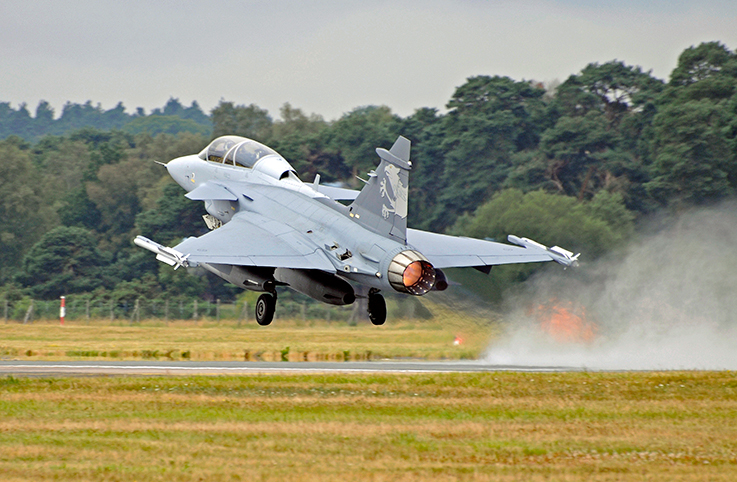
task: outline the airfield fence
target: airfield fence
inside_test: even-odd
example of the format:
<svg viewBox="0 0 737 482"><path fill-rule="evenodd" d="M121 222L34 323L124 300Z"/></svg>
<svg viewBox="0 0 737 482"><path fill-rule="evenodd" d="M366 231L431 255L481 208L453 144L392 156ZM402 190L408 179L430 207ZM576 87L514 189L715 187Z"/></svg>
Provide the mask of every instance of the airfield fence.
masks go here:
<svg viewBox="0 0 737 482"><path fill-rule="evenodd" d="M222 303L218 300L212 301L188 298L162 299L153 299L139 298L131 300L100 300L71 296L67 296L65 301L65 321L75 321L108 320L112 323L138 323L142 320L177 321L184 320L227 321L240 323L254 320L253 303ZM13 301L4 300L4 323L33 323L34 321L60 319L60 300L35 300L27 298ZM318 319L333 321L351 321L354 311L351 306L328 306L280 299L277 310L276 317L307 320Z"/></svg>

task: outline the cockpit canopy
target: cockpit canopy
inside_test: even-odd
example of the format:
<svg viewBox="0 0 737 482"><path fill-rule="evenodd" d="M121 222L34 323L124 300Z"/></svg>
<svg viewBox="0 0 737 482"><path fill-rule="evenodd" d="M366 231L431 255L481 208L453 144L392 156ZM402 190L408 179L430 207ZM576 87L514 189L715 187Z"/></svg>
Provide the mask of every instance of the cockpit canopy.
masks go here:
<svg viewBox="0 0 737 482"><path fill-rule="evenodd" d="M224 136L216 139L200 153L200 159L223 163L230 165L239 165L245 167L252 168L259 159L271 155L282 157L269 147L247 138L236 136Z"/></svg>
<svg viewBox="0 0 737 482"><path fill-rule="evenodd" d="M298 179L296 173L290 164L274 150L262 144L250 139L238 136L225 136L214 139L199 155L200 159L232 166L237 166L255 169L278 179L293 178Z"/></svg>

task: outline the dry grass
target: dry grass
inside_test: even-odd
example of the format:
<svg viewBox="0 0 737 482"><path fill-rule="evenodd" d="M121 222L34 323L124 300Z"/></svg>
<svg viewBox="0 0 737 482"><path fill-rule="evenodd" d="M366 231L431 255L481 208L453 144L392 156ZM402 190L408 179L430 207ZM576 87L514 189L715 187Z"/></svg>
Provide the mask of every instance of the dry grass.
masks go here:
<svg viewBox="0 0 737 482"><path fill-rule="evenodd" d="M673 372L669 373L633 373L378 375L265 375L241 377L21 379L0 379L0 472L3 480L528 480L604 481L615 480L737 480L737 375L731 372Z"/></svg>
<svg viewBox="0 0 737 482"><path fill-rule="evenodd" d="M61 326L56 322L44 322L25 325L14 323L0 325L0 356L18 358L38 359L111 358L115 359L160 358L203 360L280 360L288 347L287 358L293 361L312 360L405 358L439 359L476 358L487 345L494 330L491 326L453 320L421 322L397 321L378 327L366 323L355 326L317 321L308 323L291 320L278 320L270 327L260 327L253 322L239 327L235 322L215 323L211 321L191 322L183 321L167 323L148 321L133 325L127 323L110 326L109 321L75 322ZM453 341L458 334L464 338L464 345L454 346Z"/></svg>

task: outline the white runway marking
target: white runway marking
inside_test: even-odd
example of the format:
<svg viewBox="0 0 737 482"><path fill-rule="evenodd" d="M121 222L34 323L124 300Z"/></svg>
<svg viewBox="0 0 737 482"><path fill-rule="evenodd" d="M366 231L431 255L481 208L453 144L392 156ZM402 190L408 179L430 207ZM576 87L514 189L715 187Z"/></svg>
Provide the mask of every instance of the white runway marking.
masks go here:
<svg viewBox="0 0 737 482"><path fill-rule="evenodd" d="M419 373L516 371L535 372L578 371L582 369L563 367L544 367L491 365L480 362L416 362L394 361L366 362L134 362L51 362L45 361L25 362L5 360L0 362L0 375L41 375L48 376L132 374L177 375L208 374L243 374L289 372L317 373Z"/></svg>

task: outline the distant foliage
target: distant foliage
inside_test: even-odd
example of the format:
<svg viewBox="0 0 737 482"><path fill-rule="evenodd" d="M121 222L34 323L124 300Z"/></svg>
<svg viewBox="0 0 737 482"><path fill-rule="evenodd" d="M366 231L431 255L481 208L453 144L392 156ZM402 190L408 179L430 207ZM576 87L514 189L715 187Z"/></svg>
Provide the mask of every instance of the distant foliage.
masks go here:
<svg viewBox="0 0 737 482"><path fill-rule="evenodd" d="M73 227L57 227L44 235L39 242L31 248L24 258L21 271L17 277L22 285L28 287L33 296L44 299L56 298L67 293L76 293L89 292L103 286L102 269L109 261L108 257L99 251L96 241L89 231Z"/></svg>
<svg viewBox="0 0 737 482"><path fill-rule="evenodd" d="M232 298L234 291L219 280L173 271L130 242L139 233L166 244L205 233L202 204L185 200L183 192L157 163L201 151L214 136L229 134L251 137L272 147L288 159L306 183L316 178L357 188L377 164L376 147L389 148L400 134L412 140L412 168L409 202L409 226L504 241L509 233L583 252L582 258L594 259L622 246L637 228L638 219L660 209L679 209L711 203L735 194L737 187L737 54L717 41L686 48L667 82L638 67L617 60L590 64L555 86L498 76L480 75L468 78L447 101L447 114L425 106L404 119L385 106L360 106L331 122L285 103L277 119L255 104L238 104L223 100L206 115L195 101L187 108L175 98L147 114L140 108L129 114L121 103L108 111L90 102L64 105L58 118L50 104L42 100L32 113L24 103L16 107L0 102L0 243L0 282L5 293L50 297L72 290L89 291L96 300L131 300L148 292ZM516 266L491 271L497 291L525 279L538 266Z"/></svg>
<svg viewBox="0 0 737 482"><path fill-rule="evenodd" d="M268 111L260 108L254 104L247 106L236 106L234 103L221 101L217 107L212 110L212 118L214 125L213 137L217 137L225 135L236 135L251 138L263 142L267 140L271 134L272 122L272 118L268 115Z"/></svg>
<svg viewBox="0 0 737 482"><path fill-rule="evenodd" d="M633 230L634 214L626 209L621 195L605 191L601 191L588 202L579 202L576 198L559 194L536 191L525 193L516 189L508 189L499 192L472 214L460 218L452 230L455 234L461 234L479 238L488 238L505 241L508 234L528 237L544 244L551 245L559 244L567 249L586 253L588 260L612 250L626 240Z"/></svg>
<svg viewBox="0 0 737 482"><path fill-rule="evenodd" d="M212 123L209 117L204 113L196 102L186 108L176 99L171 97L163 109L154 109L150 115L146 115L143 109L139 107L134 114L126 114L124 104L118 103L113 109L105 110L99 105L93 106L91 101L81 104L68 103L64 105L60 116L55 120L53 108L45 101L41 101L36 108L35 116L31 116L26 104L21 104L16 110L7 102L0 103L0 140L12 136L18 136L29 141L36 141L47 135L63 135L84 128L92 128L98 130L107 130L120 129L135 134L146 132L153 135L160 133L176 134L182 132L188 132L209 135L212 130Z"/></svg>

